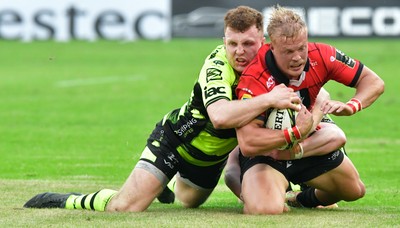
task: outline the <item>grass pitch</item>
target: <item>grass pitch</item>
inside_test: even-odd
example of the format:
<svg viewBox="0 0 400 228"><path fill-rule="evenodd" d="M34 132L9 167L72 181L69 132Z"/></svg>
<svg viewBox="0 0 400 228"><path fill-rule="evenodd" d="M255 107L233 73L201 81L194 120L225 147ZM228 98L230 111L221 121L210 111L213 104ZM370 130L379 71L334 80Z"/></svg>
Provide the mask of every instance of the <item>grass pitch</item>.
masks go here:
<svg viewBox="0 0 400 228"><path fill-rule="evenodd" d="M206 55L221 41L213 40L173 40L169 42L141 41L130 43L108 42L103 41L91 43L83 42L58 43L50 42L19 43L2 41L0 56L0 192L0 226L7 227L169 227L262 227L331 227L335 226L358 227L400 227L399 191L400 187L398 153L400 142L398 138L399 126L397 117L400 112L398 69L398 56L400 45L397 40L324 40L364 63L379 74L386 82L386 93L371 107L351 117L336 117L335 121L342 127L348 136L347 152L358 169L367 189L367 195L362 199L352 203L340 202L337 210L319 210L295 209L280 216L249 216L241 214L242 206L224 184L222 180L208 201L198 209L183 209L177 202L173 205L163 205L155 201L147 211L142 213L106 213L76 210L46 209L23 209L22 205L32 196L44 191L89 193L104 188L118 189L123 183L139 157L147 137L156 123L167 111L180 106L186 101ZM331 81L326 87L334 99L347 101L355 91Z"/></svg>

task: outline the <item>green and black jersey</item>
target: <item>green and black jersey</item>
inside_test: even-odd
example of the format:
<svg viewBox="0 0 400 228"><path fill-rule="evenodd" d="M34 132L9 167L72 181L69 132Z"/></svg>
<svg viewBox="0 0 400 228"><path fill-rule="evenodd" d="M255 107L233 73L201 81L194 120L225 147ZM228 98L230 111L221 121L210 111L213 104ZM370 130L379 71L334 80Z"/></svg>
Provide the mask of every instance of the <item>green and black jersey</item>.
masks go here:
<svg viewBox="0 0 400 228"><path fill-rule="evenodd" d="M235 89L238 83L239 75L230 65L227 60L224 46L220 45L207 57L201 71L198 79L194 86L190 99L182 107L171 112L164 116L163 125L168 138L174 143L180 155L188 162L194 165L201 166L207 166L215 164L226 159L229 153L237 144L236 133L234 129L215 129L209 118L206 110L207 106L218 100L222 99L231 100L236 99L235 93Z"/></svg>

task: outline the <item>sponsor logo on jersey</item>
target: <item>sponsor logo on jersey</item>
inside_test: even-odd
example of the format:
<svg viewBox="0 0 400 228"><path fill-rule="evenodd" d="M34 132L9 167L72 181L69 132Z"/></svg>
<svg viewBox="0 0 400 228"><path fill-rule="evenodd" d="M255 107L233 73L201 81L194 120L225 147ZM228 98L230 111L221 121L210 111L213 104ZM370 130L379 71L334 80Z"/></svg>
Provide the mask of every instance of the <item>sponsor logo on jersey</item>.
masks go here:
<svg viewBox="0 0 400 228"><path fill-rule="evenodd" d="M217 48L213 53L210 54L209 60L215 58L215 57L219 51Z"/></svg>
<svg viewBox="0 0 400 228"><path fill-rule="evenodd" d="M249 94L245 94L242 96L242 100L250 99L253 97Z"/></svg>
<svg viewBox="0 0 400 228"><path fill-rule="evenodd" d="M225 65L223 61L219 60L215 60L213 62L215 65L219 65L224 66Z"/></svg>
<svg viewBox="0 0 400 228"><path fill-rule="evenodd" d="M270 90L275 86L275 81L273 77L269 77L266 83L266 85L269 91Z"/></svg>
<svg viewBox="0 0 400 228"><path fill-rule="evenodd" d="M206 71L206 78L207 82L214 80L222 80L222 71L218 69L214 68L208 68Z"/></svg>
<svg viewBox="0 0 400 228"><path fill-rule="evenodd" d="M356 64L355 60L351 58L341 51L337 49L336 50L336 60L337 60L352 68L354 68L355 64Z"/></svg>
<svg viewBox="0 0 400 228"><path fill-rule="evenodd" d="M178 134L176 135L181 136L185 134L185 132L188 132L189 133L193 131L192 126L197 123L197 119L193 118L192 118L189 120L180 127L179 129L175 130L174 129L175 134Z"/></svg>
<svg viewBox="0 0 400 228"><path fill-rule="evenodd" d="M225 87L213 87L209 88L205 87L204 90L205 94L205 98L207 99L212 96L219 94L226 94Z"/></svg>

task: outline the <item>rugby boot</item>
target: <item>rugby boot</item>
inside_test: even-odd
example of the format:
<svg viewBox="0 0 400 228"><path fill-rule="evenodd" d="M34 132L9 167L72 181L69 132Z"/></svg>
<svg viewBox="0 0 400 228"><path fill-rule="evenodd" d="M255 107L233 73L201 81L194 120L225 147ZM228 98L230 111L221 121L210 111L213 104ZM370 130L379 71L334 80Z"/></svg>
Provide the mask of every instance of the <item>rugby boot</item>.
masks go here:
<svg viewBox="0 0 400 228"><path fill-rule="evenodd" d="M26 208L65 208L65 205L68 198L72 195L76 195L78 196L83 194L77 193L69 193L65 194L55 193L46 192L37 195L32 198L24 204L25 209Z"/></svg>
<svg viewBox="0 0 400 228"><path fill-rule="evenodd" d="M164 204L170 204L174 203L175 197L174 191L173 193L168 187L167 185L158 197L157 196L158 201Z"/></svg>

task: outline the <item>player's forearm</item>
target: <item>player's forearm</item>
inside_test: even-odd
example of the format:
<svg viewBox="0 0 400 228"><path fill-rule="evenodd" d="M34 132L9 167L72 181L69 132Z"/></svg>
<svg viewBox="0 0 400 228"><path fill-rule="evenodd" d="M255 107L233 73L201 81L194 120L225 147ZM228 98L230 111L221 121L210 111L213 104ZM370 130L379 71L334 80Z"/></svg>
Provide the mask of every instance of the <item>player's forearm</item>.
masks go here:
<svg viewBox="0 0 400 228"><path fill-rule="evenodd" d="M339 127L334 124L330 123L320 123L321 128L309 137L304 140L301 144L303 148L304 154L303 152L303 157L317 156L327 154L343 146L346 142L346 138L345 134Z"/></svg>
<svg viewBox="0 0 400 228"><path fill-rule="evenodd" d="M220 100L210 105L207 109L210 119L216 129L220 129L235 128L240 127L245 125L262 113L270 107L265 103L264 103L259 99L253 98L255 99L227 101L229 100Z"/></svg>
<svg viewBox="0 0 400 228"><path fill-rule="evenodd" d="M251 123L244 127L236 130L237 134L238 142L243 155L246 156L251 156L264 155L268 152L276 148L283 147L286 143L285 137L283 131L279 130L274 130L265 128L250 127L248 126L255 123Z"/></svg>

